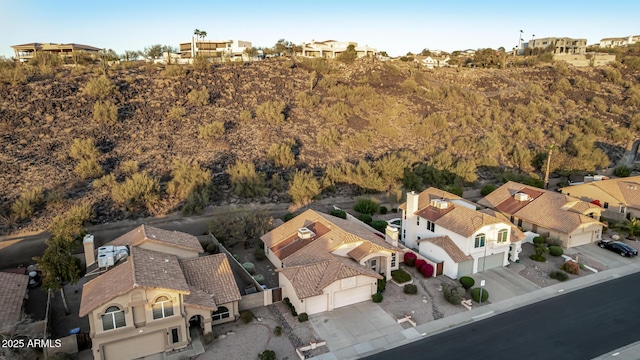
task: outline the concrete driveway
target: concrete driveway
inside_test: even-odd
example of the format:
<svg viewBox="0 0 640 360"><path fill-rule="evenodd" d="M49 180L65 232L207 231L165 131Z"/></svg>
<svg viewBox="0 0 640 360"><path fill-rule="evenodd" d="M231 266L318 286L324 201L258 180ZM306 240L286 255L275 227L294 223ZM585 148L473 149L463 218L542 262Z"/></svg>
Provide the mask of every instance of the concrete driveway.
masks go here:
<svg viewBox="0 0 640 360"><path fill-rule="evenodd" d="M476 282L474 287L479 287L481 280L485 279L485 284L484 288L489 292L490 296L489 300L493 303L531 292L539 289L540 287L517 273L517 266L524 266L520 264L510 264L509 267L515 267L511 269L505 267L490 269L472 276Z"/></svg>
<svg viewBox="0 0 640 360"><path fill-rule="evenodd" d="M378 305L370 301L340 308L326 313L313 315L309 317L312 326L321 339L327 341L327 347L337 359L358 358L360 354L364 354L378 347L385 347L407 338L405 331L417 332L414 328L405 329L394 319ZM370 342L375 340L376 344Z"/></svg>
<svg viewBox="0 0 640 360"><path fill-rule="evenodd" d="M612 251L600 248L596 243L592 243L565 250L565 253L575 258L575 254L579 255L583 254L599 262L604 265L609 269L616 268L638 261L639 259L623 257ZM640 249L640 242L627 240L623 240L623 242L637 249Z"/></svg>

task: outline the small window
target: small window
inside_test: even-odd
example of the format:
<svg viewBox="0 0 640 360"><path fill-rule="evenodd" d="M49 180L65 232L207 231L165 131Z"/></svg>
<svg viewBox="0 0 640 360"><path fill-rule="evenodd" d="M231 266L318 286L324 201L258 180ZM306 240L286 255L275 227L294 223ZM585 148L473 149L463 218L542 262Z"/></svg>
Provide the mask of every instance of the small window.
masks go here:
<svg viewBox="0 0 640 360"><path fill-rule="evenodd" d="M173 328L172 330L171 328L171 340L174 344L179 342L179 332L177 328Z"/></svg>
<svg viewBox="0 0 640 360"><path fill-rule="evenodd" d="M509 230L503 229L498 232L498 240L496 240L500 243L502 243L507 241L508 231Z"/></svg>
<svg viewBox="0 0 640 360"><path fill-rule="evenodd" d="M522 227L522 219L518 219L517 226Z"/></svg>
<svg viewBox="0 0 640 360"><path fill-rule="evenodd" d="M212 321L215 321L230 317L230 313L227 307L221 306L219 306L217 311L213 312L212 313Z"/></svg>
<svg viewBox="0 0 640 360"><path fill-rule="evenodd" d="M609 205L608 202L604 202L603 208L608 209Z"/></svg>
<svg viewBox="0 0 640 360"><path fill-rule="evenodd" d="M127 326L126 325L125 316L124 311L119 308L115 306L107 308L107 309L102 317L103 329L105 331Z"/></svg>
<svg viewBox="0 0 640 360"><path fill-rule="evenodd" d="M484 247L485 245L485 234L478 234L475 238L475 242L474 246L475 248Z"/></svg>
<svg viewBox="0 0 640 360"><path fill-rule="evenodd" d="M166 297L161 295L152 306L153 315L153 319L160 319L174 315L173 314L173 302Z"/></svg>
<svg viewBox="0 0 640 360"><path fill-rule="evenodd" d="M391 256L391 266L392 268L396 267L397 259L397 255L396 253L392 253Z"/></svg>
<svg viewBox="0 0 640 360"><path fill-rule="evenodd" d="M626 207L624 206L620 206L620 213L624 213L622 214L626 213Z"/></svg>
<svg viewBox="0 0 640 360"><path fill-rule="evenodd" d="M433 222L429 221L427 221L427 229L432 232L436 231L435 230L435 224Z"/></svg>

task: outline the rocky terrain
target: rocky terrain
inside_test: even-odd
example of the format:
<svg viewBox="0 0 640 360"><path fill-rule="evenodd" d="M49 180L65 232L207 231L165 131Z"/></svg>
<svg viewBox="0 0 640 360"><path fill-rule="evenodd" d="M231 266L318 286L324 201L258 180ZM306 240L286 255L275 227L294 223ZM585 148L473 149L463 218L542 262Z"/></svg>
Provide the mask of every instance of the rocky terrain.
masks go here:
<svg viewBox="0 0 640 360"><path fill-rule="evenodd" d="M276 173L286 181L296 169L311 170L319 180L328 166L340 162L373 161L392 152L408 150L420 161L462 177L468 187L488 169L510 168L528 174L540 171L540 159L551 144L558 148L552 164L557 171L589 171L616 163L640 131L640 75L622 64L604 68L573 68L562 63L500 69L445 68L434 70L421 69L410 63L358 60L353 64L295 59L276 59L258 62L218 64L203 70L145 64L113 66L106 75L116 89L106 99L85 92L88 83L103 74L98 67L61 67L47 74L31 74L22 83L0 84L0 201L0 233L44 229L56 215L83 199L92 203L95 223L141 215L128 212L113 202L108 190L73 172L78 162L69 155L73 139L92 139L100 152L97 160L106 174L113 174L120 182L127 175L122 165L127 161L137 161L140 170L160 179L161 195L158 203L142 212L165 214L179 209L182 200L169 197L165 192L172 163L177 159L193 160L212 173L215 190L211 203L246 201L275 202L290 201L285 188L272 187L267 196L254 199L240 199L230 191L228 169L237 159L253 163L268 181ZM38 187L46 193L63 194L61 201L40 203L30 218L19 221L12 217L11 206L23 191ZM270 146L290 139L296 163L288 168L277 166L266 157ZM96 121L94 105L105 100L114 103L117 109L116 122ZM284 104L282 122L264 119L257 109L268 102ZM222 133L214 136L203 134L201 127L214 122L224 123ZM192 90L208 90L207 104L198 104L188 99ZM351 193L354 186L332 186L330 190Z"/></svg>

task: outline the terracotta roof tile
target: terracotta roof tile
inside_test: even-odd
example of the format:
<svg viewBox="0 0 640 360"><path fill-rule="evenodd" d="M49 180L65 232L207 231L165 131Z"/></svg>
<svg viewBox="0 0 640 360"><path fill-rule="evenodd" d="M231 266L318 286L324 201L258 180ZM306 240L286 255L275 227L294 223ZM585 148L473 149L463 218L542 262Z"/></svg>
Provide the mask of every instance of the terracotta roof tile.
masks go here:
<svg viewBox="0 0 640 360"><path fill-rule="evenodd" d="M216 311L218 308L213 295L206 292L194 286L189 285L190 293L184 296L184 301L185 305L193 307L207 310Z"/></svg>
<svg viewBox="0 0 640 360"><path fill-rule="evenodd" d="M372 253L381 251L385 251L386 249L378 245L374 244L370 242L364 242L352 250L348 252L348 255L355 260L359 261L367 256Z"/></svg>
<svg viewBox="0 0 640 360"><path fill-rule="evenodd" d="M455 243L447 236L440 236L436 237L428 238L421 239L417 241L418 243L423 242L429 242L443 249L451 258L454 262L458 263L469 260L473 259L473 257L469 255L465 255Z"/></svg>
<svg viewBox="0 0 640 360"><path fill-rule="evenodd" d="M511 229L510 234L510 242L517 242L523 240L526 236L515 224L511 223L509 219L503 214L499 212L489 208L479 211L495 217L501 220L506 224L510 225Z"/></svg>
<svg viewBox="0 0 640 360"><path fill-rule="evenodd" d="M0 330L5 326L13 326L21 317L23 304L27 290L29 279L28 275L4 272L0 272Z"/></svg>
<svg viewBox="0 0 640 360"><path fill-rule="evenodd" d="M222 304L240 300L241 296L236 283L228 260L225 254L221 253L187 260L179 260L187 282L191 286L197 288L209 294L213 295L216 304Z"/></svg>
<svg viewBox="0 0 640 360"><path fill-rule="evenodd" d="M122 246L126 245L131 246L136 246L144 242L152 242L194 251L202 254L204 251L201 245L195 236L186 233L161 229L144 225L142 225L106 244L107 245Z"/></svg>

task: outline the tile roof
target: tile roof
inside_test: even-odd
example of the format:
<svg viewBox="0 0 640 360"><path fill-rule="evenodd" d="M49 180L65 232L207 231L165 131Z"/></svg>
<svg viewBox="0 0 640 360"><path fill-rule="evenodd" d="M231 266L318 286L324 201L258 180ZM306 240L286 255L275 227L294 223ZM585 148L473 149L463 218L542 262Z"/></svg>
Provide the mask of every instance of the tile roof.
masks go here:
<svg viewBox="0 0 640 360"><path fill-rule="evenodd" d="M569 191L573 188L586 188L595 187L603 191L627 206L635 208L640 208L640 176L635 176L631 177L611 179L607 180L595 181L589 183L567 187L563 189Z"/></svg>
<svg viewBox="0 0 640 360"><path fill-rule="evenodd" d="M28 275L5 272L0 272L0 330L6 325L10 327L14 325L20 320L22 313L22 308L26 293L29 280L29 276Z"/></svg>
<svg viewBox="0 0 640 360"><path fill-rule="evenodd" d="M457 200L466 201L466 200L456 195L440 189L432 187L430 187L419 193L418 209L422 209L428 207L432 199ZM400 209L406 210L406 202L399 206Z"/></svg>
<svg viewBox="0 0 640 360"><path fill-rule="evenodd" d="M447 236L439 236L437 237L427 238L421 239L417 241L418 243L423 242L429 242L434 244L443 249L451 258L454 262L458 263L469 260L473 260L473 257L469 255L465 255L455 243Z"/></svg>
<svg viewBox="0 0 640 360"><path fill-rule="evenodd" d="M388 250L378 245L374 244L370 242L364 242L359 245L352 250L348 252L349 256L358 262L367 256L373 253L386 250Z"/></svg>
<svg viewBox="0 0 640 360"><path fill-rule="evenodd" d="M510 234L510 242L517 242L523 240L526 236L515 224L511 223L509 219L503 214L498 211L491 209L487 208L479 211L495 217L501 220L505 223L510 225L511 229Z"/></svg>
<svg viewBox="0 0 640 360"><path fill-rule="evenodd" d="M571 233L583 224L599 223L597 220L582 214L581 210L591 208L589 205L579 205L581 201L575 198L555 192L535 188L525 185L510 181L497 189L478 202L479 204L493 208L505 214L512 215L531 223L544 228L555 230L562 233ZM511 207L500 206L505 202L511 202L515 193L527 191L527 189L543 193L536 197L531 201L525 201L523 206L513 208L514 212L509 212Z"/></svg>
<svg viewBox="0 0 640 360"><path fill-rule="evenodd" d="M131 246L129 256L125 261L85 284L83 288L79 317L83 317L93 310L119 296L123 295L136 288L157 289L189 294L189 288L176 255L158 252Z"/></svg>
<svg viewBox="0 0 640 360"><path fill-rule="evenodd" d="M216 304L222 304L240 300L241 296L236 283L230 264L226 255L221 253L192 259L184 260L180 260L180 265L184 273L186 280L189 285L212 295Z"/></svg>
<svg viewBox="0 0 640 360"><path fill-rule="evenodd" d="M188 306L207 310L216 311L218 308L215 300L213 295L206 292L194 286L189 285L190 293L184 296L184 304Z"/></svg>
<svg viewBox="0 0 640 360"><path fill-rule="evenodd" d="M195 236L186 233L161 229L149 226L143 224L121 236L113 240L105 245L124 246L136 246L144 242L151 242L180 248L201 253L205 251Z"/></svg>

